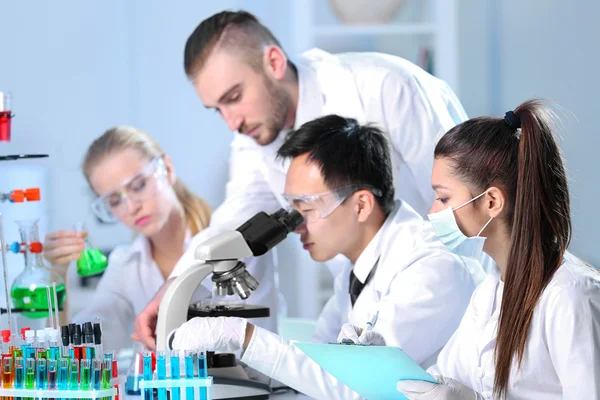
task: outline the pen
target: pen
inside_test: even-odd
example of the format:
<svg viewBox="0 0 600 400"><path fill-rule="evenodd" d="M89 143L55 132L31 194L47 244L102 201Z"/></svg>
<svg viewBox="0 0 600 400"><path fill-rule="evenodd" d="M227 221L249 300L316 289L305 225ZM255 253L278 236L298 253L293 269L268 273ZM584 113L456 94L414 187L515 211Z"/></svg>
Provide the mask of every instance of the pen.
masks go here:
<svg viewBox="0 0 600 400"><path fill-rule="evenodd" d="M370 320L365 324L365 326L361 332L361 335L363 335L365 331L371 330L374 326L378 318L379 311L376 311L372 316Z"/></svg>

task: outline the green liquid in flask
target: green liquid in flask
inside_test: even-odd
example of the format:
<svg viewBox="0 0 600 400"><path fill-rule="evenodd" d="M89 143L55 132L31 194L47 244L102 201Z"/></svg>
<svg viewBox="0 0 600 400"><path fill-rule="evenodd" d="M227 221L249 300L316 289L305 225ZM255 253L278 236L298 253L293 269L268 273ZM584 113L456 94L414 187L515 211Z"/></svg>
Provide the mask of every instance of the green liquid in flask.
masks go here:
<svg viewBox="0 0 600 400"><path fill-rule="evenodd" d="M81 258L77 262L77 271L80 276L91 276L96 275L102 273L106 269L108 262L107 258L100 250L96 249L86 249L82 254Z"/></svg>
<svg viewBox="0 0 600 400"><path fill-rule="evenodd" d="M41 318L48 317L48 302L46 288L33 286L29 287L16 286L11 289L11 295L15 309L17 308L36 310L31 312L23 312L22 315L28 318ZM66 299L66 292L64 284L56 287L58 306L60 309ZM51 286L50 290L52 306L54 308L54 290Z"/></svg>

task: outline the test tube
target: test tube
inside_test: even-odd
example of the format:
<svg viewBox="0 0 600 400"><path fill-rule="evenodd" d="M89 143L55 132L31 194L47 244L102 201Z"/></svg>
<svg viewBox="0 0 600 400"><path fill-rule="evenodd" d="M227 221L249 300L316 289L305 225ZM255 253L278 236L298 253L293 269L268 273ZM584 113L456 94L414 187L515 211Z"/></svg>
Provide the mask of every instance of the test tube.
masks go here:
<svg viewBox="0 0 600 400"><path fill-rule="evenodd" d="M26 330L25 333L25 338L26 344L24 345L23 352L23 356L25 359L30 358L35 358L35 331L33 330Z"/></svg>
<svg viewBox="0 0 600 400"><path fill-rule="evenodd" d="M78 388L79 360L75 358L73 358L70 363L69 370L69 389L72 390L77 390Z"/></svg>
<svg viewBox="0 0 600 400"><path fill-rule="evenodd" d="M175 380L176 379L180 379L180 371L179 356L178 351L174 350L170 352L171 379ZM180 387L173 387L171 390L171 400L180 400Z"/></svg>
<svg viewBox="0 0 600 400"><path fill-rule="evenodd" d="M91 360L87 359L82 359L80 363L80 374L81 390L90 390L91 386Z"/></svg>
<svg viewBox="0 0 600 400"><path fill-rule="evenodd" d="M144 351L143 360L143 375L144 381L148 382L152 381L153 374L152 365L152 353L149 351ZM144 391L144 400L153 400L152 389L145 388Z"/></svg>
<svg viewBox="0 0 600 400"><path fill-rule="evenodd" d="M203 379L207 378L207 366L205 354L202 352L198 354L197 358L198 372L198 378ZM208 400L207 387L199 387L199 394L200 400Z"/></svg>
<svg viewBox="0 0 600 400"><path fill-rule="evenodd" d="M48 382L48 389L52 390L56 389L57 385L57 360L52 358L47 360Z"/></svg>
<svg viewBox="0 0 600 400"><path fill-rule="evenodd" d="M69 358L64 357L59 359L58 366L57 382L59 390L67 390L69 381Z"/></svg>
<svg viewBox="0 0 600 400"><path fill-rule="evenodd" d="M70 339L71 337L69 331L69 326L64 324L61 328L61 333L62 349L61 353L62 357L67 358L71 356L71 343Z"/></svg>
<svg viewBox="0 0 600 400"><path fill-rule="evenodd" d="M166 380L166 353L162 350L158 350L156 352L157 362L156 360L157 374L157 380ZM167 393L166 388L159 388L158 391L158 400L167 400Z"/></svg>
<svg viewBox="0 0 600 400"><path fill-rule="evenodd" d="M36 331L37 341L36 358L46 358L48 347L47 349L46 342L46 331L43 329L41 329Z"/></svg>
<svg viewBox="0 0 600 400"><path fill-rule="evenodd" d="M23 389L24 385L24 361L23 357L15 357L14 362L14 377L15 375L14 384L14 388L17 389ZM22 400L22 398L17 396L16 400Z"/></svg>
<svg viewBox="0 0 600 400"><path fill-rule="evenodd" d="M101 389L110 389L111 385L112 371L112 359L109 359L105 358L102 364L102 378ZM110 400L110 397L103 397L102 400Z"/></svg>
<svg viewBox="0 0 600 400"><path fill-rule="evenodd" d="M2 384L3 388L12 388L13 384L13 366L12 364L13 360L11 355L6 355L2 357Z"/></svg>
<svg viewBox="0 0 600 400"><path fill-rule="evenodd" d="M44 358L40 358L36 360L37 375L36 380L36 384L38 389L47 389L47 378L46 359Z"/></svg>
<svg viewBox="0 0 600 400"><path fill-rule="evenodd" d="M91 322L86 322L83 326L83 332L84 340L82 341L84 344L84 348L85 358L92 360L95 356L94 337L93 331L93 327Z"/></svg>
<svg viewBox="0 0 600 400"><path fill-rule="evenodd" d="M28 358L26 359L25 382L25 389L34 389L35 387L35 359L33 358ZM34 399L30 397L24 399L28 400L32 400Z"/></svg>
<svg viewBox="0 0 600 400"><path fill-rule="evenodd" d="M99 390L101 389L102 377L101 379L102 361L99 359L93 359L92 364L92 389L95 390Z"/></svg>
<svg viewBox="0 0 600 400"><path fill-rule="evenodd" d="M194 359L193 361L194 352L191 350L185 350L184 354L184 358L185 374L186 379L194 379ZM194 400L194 388L189 386L186 390L186 400Z"/></svg>

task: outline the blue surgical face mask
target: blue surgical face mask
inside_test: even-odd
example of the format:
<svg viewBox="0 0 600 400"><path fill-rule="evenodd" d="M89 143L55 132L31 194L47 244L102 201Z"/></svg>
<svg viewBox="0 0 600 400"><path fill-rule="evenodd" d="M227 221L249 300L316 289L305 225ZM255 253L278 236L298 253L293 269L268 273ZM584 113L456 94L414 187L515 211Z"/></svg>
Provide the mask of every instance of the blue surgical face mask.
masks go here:
<svg viewBox="0 0 600 400"><path fill-rule="evenodd" d="M488 221L481 229L476 237L468 237L462 233L456 221L454 212L479 198L483 196L487 192L484 192L459 206L455 208L449 207L442 211L433 213L427 215L437 236L448 249L458 255L476 259L479 260L482 256L484 244L486 238L480 236L483 231L493 219L491 216Z"/></svg>

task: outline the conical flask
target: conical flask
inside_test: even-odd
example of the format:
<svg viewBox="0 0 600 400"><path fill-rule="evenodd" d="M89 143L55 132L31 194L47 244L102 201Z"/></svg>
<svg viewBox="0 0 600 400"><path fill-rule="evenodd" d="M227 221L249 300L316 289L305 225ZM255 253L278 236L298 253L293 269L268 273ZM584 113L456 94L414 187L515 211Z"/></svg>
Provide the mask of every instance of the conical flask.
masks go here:
<svg viewBox="0 0 600 400"><path fill-rule="evenodd" d="M81 258L77 262L77 271L80 276L93 276L102 273L107 268L108 260L104 254L92 244L91 238L83 223L79 223L75 225L75 229L79 232L85 232L85 249L82 253Z"/></svg>
<svg viewBox="0 0 600 400"><path fill-rule="evenodd" d="M22 315L29 318L41 318L48 317L48 302L46 286L50 286L51 304L54 309L54 297L57 297L58 307L61 308L66 298L65 284L62 278L56 273L43 265L42 258L42 246L39 239L38 224L38 220L25 220L21 221L17 221L21 238L21 243L16 244L20 252L24 255L25 265L23 272L16 277L12 285L11 291L11 295L14 307L26 310L32 310L23 312ZM56 290L56 296L54 296L53 284L55 284Z"/></svg>

